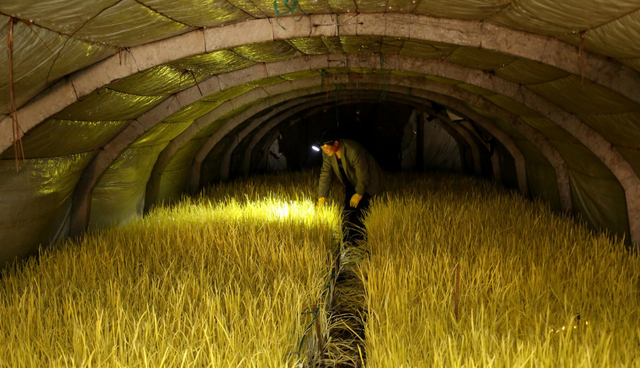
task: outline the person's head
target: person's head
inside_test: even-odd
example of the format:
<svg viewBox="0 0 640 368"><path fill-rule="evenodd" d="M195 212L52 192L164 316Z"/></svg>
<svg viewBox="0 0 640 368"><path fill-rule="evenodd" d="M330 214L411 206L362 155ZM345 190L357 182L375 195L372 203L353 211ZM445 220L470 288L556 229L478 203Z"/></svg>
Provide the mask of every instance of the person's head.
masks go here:
<svg viewBox="0 0 640 368"><path fill-rule="evenodd" d="M324 131L321 135L318 144L324 153L330 156L334 155L339 149L339 135L336 129L330 129Z"/></svg>

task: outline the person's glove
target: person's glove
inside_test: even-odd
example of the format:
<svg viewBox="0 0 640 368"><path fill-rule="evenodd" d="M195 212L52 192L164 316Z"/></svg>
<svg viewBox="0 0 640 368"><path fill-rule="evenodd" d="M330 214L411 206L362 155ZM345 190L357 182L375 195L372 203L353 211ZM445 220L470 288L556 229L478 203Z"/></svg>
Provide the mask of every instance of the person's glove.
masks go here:
<svg viewBox="0 0 640 368"><path fill-rule="evenodd" d="M356 208L358 205L363 196L356 193L356 194L353 195L350 200L350 206L354 208Z"/></svg>
<svg viewBox="0 0 640 368"><path fill-rule="evenodd" d="M319 197L316 205L316 209L320 209L324 204L326 200L326 197Z"/></svg>

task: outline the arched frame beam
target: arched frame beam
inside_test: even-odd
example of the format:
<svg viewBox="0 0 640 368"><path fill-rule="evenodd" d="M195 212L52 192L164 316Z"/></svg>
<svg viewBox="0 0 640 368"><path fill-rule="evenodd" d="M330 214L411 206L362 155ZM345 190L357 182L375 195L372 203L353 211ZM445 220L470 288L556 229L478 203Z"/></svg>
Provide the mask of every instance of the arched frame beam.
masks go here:
<svg viewBox="0 0 640 368"><path fill-rule="evenodd" d="M131 48L121 56L115 55L66 77L45 90L17 111L22 130L27 132L61 110L114 81L153 67L184 58L247 44L277 40L326 36L376 36L399 37L416 40L440 42L489 50L537 61L586 78L640 103L640 74L630 68L597 55L585 52L580 55L575 47L555 39L472 20L439 19L420 15L388 13L348 14L320 14L305 16L298 22L284 17L278 20L286 29L282 29L274 19L258 19L227 26L198 30L159 41ZM0 153L12 146L12 123L10 115L0 121Z"/></svg>
<svg viewBox="0 0 640 368"><path fill-rule="evenodd" d="M98 154L88 169L84 173L74 197L74 209L72 213L72 234L77 234L86 228L87 220L90 209L90 196L93 189L112 161L131 143L154 125L158 123L172 113L201 97L196 88L192 87L176 95L179 98L169 99L137 119L138 124L132 124ZM258 65L214 77L201 84L201 89L206 95L235 85L290 72L332 67L339 64L361 67L376 68L379 63L379 58L375 56L362 56L355 60L351 60L345 55L324 55L312 57L302 57L290 60L263 65ZM389 58L388 65L395 64L395 69L419 72L426 67L436 72L440 76L459 78L464 82L477 83L479 78L489 78L480 72L474 74L462 67L450 63L431 60L418 60L411 58L398 56L394 58ZM219 114L230 111L235 107L250 101L270 95L268 87L252 91L240 97L241 102L228 102L214 111ZM484 85L495 84L494 81L484 81ZM200 118L197 125L202 126ZM511 84L505 81L508 87ZM476 100L482 99L477 96Z"/></svg>

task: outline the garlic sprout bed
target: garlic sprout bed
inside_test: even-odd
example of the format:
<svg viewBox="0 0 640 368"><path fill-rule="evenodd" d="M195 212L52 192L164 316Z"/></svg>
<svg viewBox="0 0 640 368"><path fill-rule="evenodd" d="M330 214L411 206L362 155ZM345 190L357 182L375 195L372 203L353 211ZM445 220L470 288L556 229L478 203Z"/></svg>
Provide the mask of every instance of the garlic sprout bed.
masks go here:
<svg viewBox="0 0 640 368"><path fill-rule="evenodd" d="M315 304L321 304L332 263L328 248L340 226L337 207L329 206L318 212L314 208L317 177L306 173L285 176L254 178L213 187L194 199L184 198L174 206L156 208L148 215L124 226L95 231L76 241L66 241L41 253L38 258L4 271L0 284L0 366L17 367L293 367L314 357L313 339L308 337L299 356L297 352L306 328L314 316L309 314ZM326 330L325 311L321 308L319 320Z"/></svg>
<svg viewBox="0 0 640 368"><path fill-rule="evenodd" d="M487 182L468 178L440 175L402 175L394 177L391 189L373 205L366 224L369 230L369 259L361 264L361 274L366 292L366 350L368 367L640 367L640 259L626 250L622 243L592 232L570 219L554 214L543 204L526 200L516 193L506 193ZM455 316L456 268L460 264L459 317Z"/></svg>

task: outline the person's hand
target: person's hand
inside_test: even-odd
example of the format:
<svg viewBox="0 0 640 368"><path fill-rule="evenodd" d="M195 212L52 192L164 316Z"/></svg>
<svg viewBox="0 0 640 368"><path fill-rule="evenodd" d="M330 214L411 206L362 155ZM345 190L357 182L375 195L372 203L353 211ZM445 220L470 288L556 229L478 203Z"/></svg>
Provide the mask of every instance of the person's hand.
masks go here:
<svg viewBox="0 0 640 368"><path fill-rule="evenodd" d="M326 197L319 197L316 205L316 209L320 209L324 204L326 200Z"/></svg>
<svg viewBox="0 0 640 368"><path fill-rule="evenodd" d="M350 206L354 208L356 208L358 205L363 196L356 193L356 194L353 195L350 200Z"/></svg>

